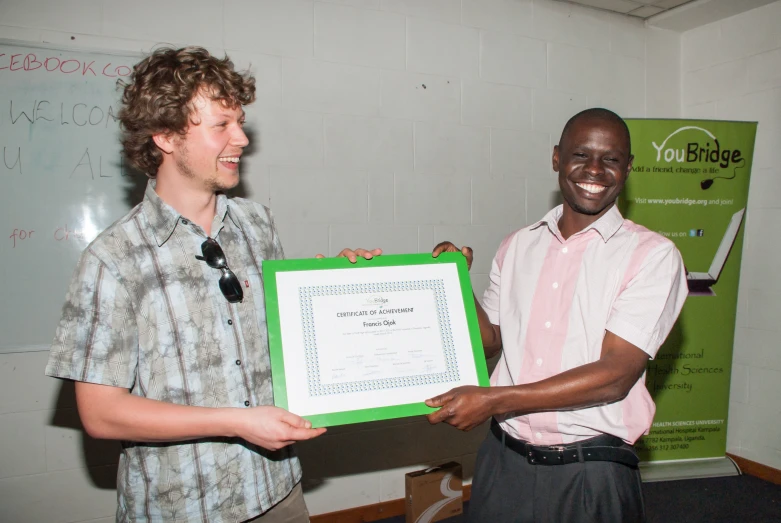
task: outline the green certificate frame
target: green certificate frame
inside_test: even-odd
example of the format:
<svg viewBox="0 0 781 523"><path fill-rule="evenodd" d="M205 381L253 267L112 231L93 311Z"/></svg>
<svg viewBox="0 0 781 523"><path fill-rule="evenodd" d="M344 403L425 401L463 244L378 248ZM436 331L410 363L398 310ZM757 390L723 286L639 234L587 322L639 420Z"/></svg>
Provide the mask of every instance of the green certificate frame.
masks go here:
<svg viewBox="0 0 781 523"><path fill-rule="evenodd" d="M314 299L339 293L357 296L372 294L374 300L378 291L363 290L389 285L388 283L366 284L366 278L374 274L389 274L398 272L405 275L441 271L449 275L450 283L442 291L437 278L420 281L389 284L393 287L385 295L415 293L417 288L428 294L439 296L439 303L448 303L442 316L447 318L447 324L454 322L458 334L438 328L444 348L459 344L458 356L442 356L454 373L442 372L430 383L420 376L408 376L384 379L357 381L352 391L348 386L345 393L362 394L364 404L368 398L387 396L408 386L408 393L422 378L426 392L438 387L438 391L416 401L397 404L356 408L337 408L333 411L312 413L294 412L311 421L314 427L332 426L428 414L435 410L422 403L427 398L465 384L490 386L466 259L461 253L443 253L436 258L426 254L383 255L367 260L359 257L354 265L345 258L266 260L262 262L270 356L275 406L290 410L292 398L288 383L307 383L310 396L315 389L321 395L333 393L336 405L344 387L340 384L313 387L308 355L305 364L286 369L284 339L292 341L299 352L299 338L308 340L309 345L316 348L317 344L311 312L313 300L308 289L318 289ZM330 281L335 274L338 281L352 281L353 276L363 284L305 286L292 281L322 278ZM460 369L467 369L468 382L451 381ZM283 324L296 326L296 336L283 333ZM406 308L370 312L404 312ZM430 291L425 285L436 285L437 291ZM381 271L364 271L372 268L389 268ZM357 291L332 291L346 287ZM331 272L316 274L305 274L323 270ZM455 298L463 301L463 309L460 303L454 305ZM451 267L431 267L448 263ZM319 365L314 378L319 381ZM313 329L302 330L301 323ZM451 309L458 317L450 318ZM338 315L366 314L351 312ZM453 341L452 337L469 337ZM301 304L291 308L290 303ZM433 308L442 312L442 306ZM280 297L284 303L280 309Z"/></svg>

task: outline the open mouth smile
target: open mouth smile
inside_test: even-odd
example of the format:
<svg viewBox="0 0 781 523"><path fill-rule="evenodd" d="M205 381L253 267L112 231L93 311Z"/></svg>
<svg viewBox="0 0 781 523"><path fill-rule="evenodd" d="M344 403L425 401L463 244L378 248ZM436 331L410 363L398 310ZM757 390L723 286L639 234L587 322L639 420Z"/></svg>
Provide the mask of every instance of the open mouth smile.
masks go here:
<svg viewBox="0 0 781 523"><path fill-rule="evenodd" d="M219 157L218 159L220 163L223 167L233 171L238 170L239 165L240 161L240 156L227 156L225 157Z"/></svg>
<svg viewBox="0 0 781 523"><path fill-rule="evenodd" d="M598 194L606 190L607 188L606 186L588 183L575 183L576 186L587 192L591 194Z"/></svg>

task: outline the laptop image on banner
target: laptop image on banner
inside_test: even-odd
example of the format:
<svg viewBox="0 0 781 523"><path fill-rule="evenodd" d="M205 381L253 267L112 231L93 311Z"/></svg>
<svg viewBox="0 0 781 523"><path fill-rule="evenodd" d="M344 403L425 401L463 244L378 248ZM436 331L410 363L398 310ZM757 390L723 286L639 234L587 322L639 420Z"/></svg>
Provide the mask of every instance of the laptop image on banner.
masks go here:
<svg viewBox="0 0 781 523"><path fill-rule="evenodd" d="M689 291L706 291L717 282L723 268L736 238L745 212L745 208L737 212L733 215L721 242L717 250L710 267L707 273L697 272L691 272L687 274L687 280Z"/></svg>

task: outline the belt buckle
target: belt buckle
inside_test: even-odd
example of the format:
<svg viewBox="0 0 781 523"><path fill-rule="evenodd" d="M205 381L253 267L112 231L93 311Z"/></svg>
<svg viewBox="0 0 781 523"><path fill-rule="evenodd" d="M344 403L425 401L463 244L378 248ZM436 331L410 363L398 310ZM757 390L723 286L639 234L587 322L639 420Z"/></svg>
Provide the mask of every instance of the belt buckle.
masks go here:
<svg viewBox="0 0 781 523"><path fill-rule="evenodd" d="M543 449L538 447L529 445L527 453L527 460L529 464L545 464L550 465L559 464L564 462L564 451L567 450L565 446L561 445L553 446L548 446ZM558 463L549 463L546 461L539 461L537 453L539 452L543 453L550 451L558 452Z"/></svg>
<svg viewBox="0 0 781 523"><path fill-rule="evenodd" d="M563 464L564 462L564 451L568 449L563 445L559 445L555 446L551 446L550 449L558 452L558 459L559 463L557 464Z"/></svg>

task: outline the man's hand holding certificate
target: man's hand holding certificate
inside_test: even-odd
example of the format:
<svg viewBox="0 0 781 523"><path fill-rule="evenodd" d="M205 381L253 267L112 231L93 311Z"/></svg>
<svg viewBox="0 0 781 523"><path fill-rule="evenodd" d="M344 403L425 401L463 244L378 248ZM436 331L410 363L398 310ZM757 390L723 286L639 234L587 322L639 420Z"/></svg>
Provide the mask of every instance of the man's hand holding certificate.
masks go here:
<svg viewBox="0 0 781 523"><path fill-rule="evenodd" d="M466 259L460 252L434 258L429 254L384 256L369 260L360 258L354 264L343 258L307 260L268 261L263 263L275 404L310 420L317 427L431 413L423 401L463 385L487 386L488 382Z"/></svg>

